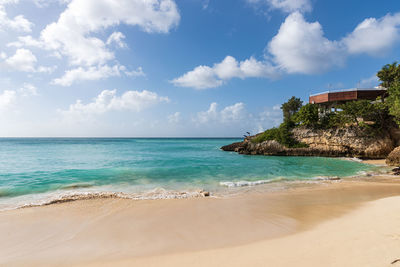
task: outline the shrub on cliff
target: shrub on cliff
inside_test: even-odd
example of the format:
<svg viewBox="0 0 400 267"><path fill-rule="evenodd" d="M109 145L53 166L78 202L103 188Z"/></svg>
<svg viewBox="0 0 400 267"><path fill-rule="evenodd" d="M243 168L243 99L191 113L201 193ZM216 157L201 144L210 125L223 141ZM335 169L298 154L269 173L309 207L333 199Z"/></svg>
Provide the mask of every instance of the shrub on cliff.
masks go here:
<svg viewBox="0 0 400 267"><path fill-rule="evenodd" d="M348 125L356 125L363 128L373 128L377 130L381 130L385 129L387 125L390 125L391 119L388 113L387 105L380 101L373 103L367 100L359 100L357 101L351 101L344 104L338 107L342 110L338 112L337 111L336 126L342 127Z"/></svg>
<svg viewBox="0 0 400 267"><path fill-rule="evenodd" d="M269 140L274 140L283 145L290 148L299 147L307 147L307 145L300 143L296 140L294 139L291 131L292 129L291 123L287 122L283 122L278 128L275 127L267 130L261 134L250 140L254 143L260 143Z"/></svg>
<svg viewBox="0 0 400 267"><path fill-rule="evenodd" d="M314 104L307 104L303 106L302 106L298 112L294 115L294 120L297 124L305 126L314 128L318 127L319 123L319 116L318 107Z"/></svg>

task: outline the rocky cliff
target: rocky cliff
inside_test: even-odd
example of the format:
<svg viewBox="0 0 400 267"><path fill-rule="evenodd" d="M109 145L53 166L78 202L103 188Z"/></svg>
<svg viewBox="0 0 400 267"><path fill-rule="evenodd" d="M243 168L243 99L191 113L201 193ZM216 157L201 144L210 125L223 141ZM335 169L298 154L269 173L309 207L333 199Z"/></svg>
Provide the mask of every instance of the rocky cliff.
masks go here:
<svg viewBox="0 0 400 267"><path fill-rule="evenodd" d="M288 148L280 144L274 140L270 140L259 143L252 143L254 136L248 137L242 142L232 144L221 148L226 151L234 151L241 154L262 155L302 156L316 156L339 157L350 157L369 158L373 159L384 158L394 149L397 140L394 140L389 131L378 135L374 135L364 130L354 127L324 130L318 130L303 128L296 128L292 130L293 138L302 143L306 144L308 148Z"/></svg>

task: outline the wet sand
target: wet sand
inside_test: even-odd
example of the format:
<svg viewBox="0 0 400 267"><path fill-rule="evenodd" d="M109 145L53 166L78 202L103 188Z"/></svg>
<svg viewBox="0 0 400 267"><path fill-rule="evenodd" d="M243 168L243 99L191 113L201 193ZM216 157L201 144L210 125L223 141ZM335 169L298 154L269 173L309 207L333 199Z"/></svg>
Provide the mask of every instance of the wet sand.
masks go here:
<svg viewBox="0 0 400 267"><path fill-rule="evenodd" d="M0 265L11 266L68 266L73 265L108 266L256 266L342 266L346 263L361 263L353 266L387 266L389 260L396 256L400 259L400 197L386 198L400 195L400 184L393 176L381 179L368 178L364 181L351 180L329 181L297 187L285 191L252 193L226 198L206 198L170 200L136 201L124 199L94 199L0 212ZM324 262L316 265L319 260Z"/></svg>

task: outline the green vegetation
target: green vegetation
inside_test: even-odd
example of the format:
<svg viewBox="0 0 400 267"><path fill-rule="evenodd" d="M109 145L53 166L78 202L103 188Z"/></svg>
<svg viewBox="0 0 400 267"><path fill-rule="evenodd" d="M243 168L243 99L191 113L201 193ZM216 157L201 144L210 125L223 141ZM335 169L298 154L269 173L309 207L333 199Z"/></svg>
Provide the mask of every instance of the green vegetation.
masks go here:
<svg viewBox="0 0 400 267"><path fill-rule="evenodd" d="M283 103L281 107L283 114L284 121L288 122L292 122L292 118L299 110L302 106L303 102L298 98L297 98L294 96L293 96L285 103Z"/></svg>
<svg viewBox="0 0 400 267"><path fill-rule="evenodd" d="M395 81L397 82L392 83L390 87L388 88L388 92L389 96L387 97L386 102L389 112L390 115L393 116L398 125L400 125L400 81Z"/></svg>
<svg viewBox="0 0 400 267"><path fill-rule="evenodd" d="M284 120L282 124L277 128L273 128L266 131L251 140L255 143L260 143L267 140L275 140L284 146L292 148L297 147L306 147L307 145L300 143L293 138L291 130L296 126L295 120L294 119L302 106L302 102L300 99L293 96L293 97L289 99L287 103L282 104L281 108L283 112Z"/></svg>
<svg viewBox="0 0 400 267"><path fill-rule="evenodd" d="M316 128L317 128L319 123L320 123L319 118L319 114L317 105L313 104L307 104L303 106L302 106L299 111L295 114L294 118L294 122L299 125L303 125L307 127Z"/></svg>
<svg viewBox="0 0 400 267"><path fill-rule="evenodd" d="M303 102L294 96L281 106L283 114L284 121L279 127L270 129L253 138L251 142L258 143L268 140L275 140L281 144L290 147L303 147L307 145L297 142L293 137L292 130L297 127L303 127L315 129L327 129L347 127L356 127L373 135L378 134L394 126L395 121L400 126L400 66L396 62L386 65L376 74L381 82L381 86L387 88L387 94L384 99L379 98L374 101L363 100L355 101L350 101L338 106L336 112L320 112L317 104L307 104L303 106Z"/></svg>
<svg viewBox="0 0 400 267"><path fill-rule="evenodd" d="M381 86L382 86L389 89L392 85L394 83L400 81L400 65L397 64L397 62L393 62L395 63L384 65L381 70L377 72L377 77L379 78L381 82Z"/></svg>

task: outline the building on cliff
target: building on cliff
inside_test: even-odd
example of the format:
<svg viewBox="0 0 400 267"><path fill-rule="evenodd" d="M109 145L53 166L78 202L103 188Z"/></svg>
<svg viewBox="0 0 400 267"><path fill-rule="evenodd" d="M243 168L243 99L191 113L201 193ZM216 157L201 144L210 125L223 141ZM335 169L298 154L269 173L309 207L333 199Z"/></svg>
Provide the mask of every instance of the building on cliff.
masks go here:
<svg viewBox="0 0 400 267"><path fill-rule="evenodd" d="M375 88L357 88L341 90L329 91L324 92L316 94L310 95L309 99L309 103L313 104L317 104L321 113L325 113L337 110L337 106L349 101L364 100L369 100L373 101L380 97L385 98L387 94L386 88L380 87Z"/></svg>

